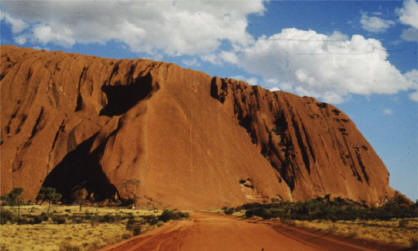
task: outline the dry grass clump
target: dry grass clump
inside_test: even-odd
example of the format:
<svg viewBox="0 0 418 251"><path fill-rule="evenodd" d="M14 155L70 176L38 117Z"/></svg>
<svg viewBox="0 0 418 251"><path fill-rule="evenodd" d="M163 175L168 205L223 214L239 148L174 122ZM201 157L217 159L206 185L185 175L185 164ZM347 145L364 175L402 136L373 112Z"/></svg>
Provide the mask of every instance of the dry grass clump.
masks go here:
<svg viewBox="0 0 418 251"><path fill-rule="evenodd" d="M408 247L410 246L417 245L418 219L416 217L411 219L395 219L387 221L373 220L336 221L324 220L303 221L297 220L293 221L296 225L315 229L331 233L355 238L364 239L399 245Z"/></svg>
<svg viewBox="0 0 418 251"><path fill-rule="evenodd" d="M121 223L115 224L104 223L94 226L88 223L78 224L55 224L44 223L37 225L21 225L9 224L1 226L0 245L5 250L80 250L94 250L111 243L115 243L125 238L132 236L132 232L125 229L125 224Z"/></svg>
<svg viewBox="0 0 418 251"><path fill-rule="evenodd" d="M20 207L19 217L16 208L11 206L5 206L2 208L3 212L10 212L14 213L9 220L0 225L0 250L20 251L29 250L31 251L40 250L50 251L55 250L95 250L101 247L117 242L161 225L163 223L158 219L162 211L154 210L136 210L120 208L106 208L71 206L59 206L55 205L51 208L49 217L46 215L47 205L28 205ZM33 218L42 219L34 224ZM15 220L18 216L21 220Z"/></svg>

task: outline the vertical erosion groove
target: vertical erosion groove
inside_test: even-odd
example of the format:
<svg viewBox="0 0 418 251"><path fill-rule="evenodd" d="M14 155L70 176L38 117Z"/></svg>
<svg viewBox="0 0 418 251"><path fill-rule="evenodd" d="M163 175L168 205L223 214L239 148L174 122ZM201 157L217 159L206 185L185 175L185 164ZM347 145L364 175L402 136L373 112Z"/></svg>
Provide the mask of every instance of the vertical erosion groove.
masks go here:
<svg viewBox="0 0 418 251"><path fill-rule="evenodd" d="M306 147L303 141L301 134L300 129L297 122L296 123L295 119L294 117L292 121L294 129L299 147L301 150L302 158L305 165L306 170L307 168L308 173L310 173L310 162L309 157L307 152Z"/></svg>
<svg viewBox="0 0 418 251"><path fill-rule="evenodd" d="M38 116L32 129L31 135L29 139L30 141L33 138L40 129L40 123L42 119L44 111L44 109L45 108L41 107L40 112Z"/></svg>
<svg viewBox="0 0 418 251"><path fill-rule="evenodd" d="M76 104L75 112L80 111L82 108L83 102L81 94L81 83L86 76L86 73L88 69L88 67L83 67L82 71L81 71L78 83L78 92Z"/></svg>

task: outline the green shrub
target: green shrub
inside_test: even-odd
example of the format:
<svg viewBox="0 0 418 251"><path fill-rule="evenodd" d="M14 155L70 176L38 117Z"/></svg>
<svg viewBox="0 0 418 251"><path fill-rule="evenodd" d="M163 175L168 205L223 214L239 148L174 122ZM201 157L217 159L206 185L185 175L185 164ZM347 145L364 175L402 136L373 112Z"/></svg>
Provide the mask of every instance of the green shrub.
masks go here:
<svg viewBox="0 0 418 251"><path fill-rule="evenodd" d="M72 216L71 219L72 223L79 224L83 223L84 222L83 217L77 216Z"/></svg>
<svg viewBox="0 0 418 251"><path fill-rule="evenodd" d="M65 241L61 243L59 247L59 251L79 251L81 250L80 247L75 244L70 243L70 242Z"/></svg>
<svg viewBox="0 0 418 251"><path fill-rule="evenodd" d="M0 196L0 200L1 200L7 205L20 205L23 201L22 196L23 192L23 188L13 188L9 193L2 196Z"/></svg>
<svg viewBox="0 0 418 251"><path fill-rule="evenodd" d="M11 223L15 223L17 220L17 219L16 215L12 212L8 210L4 209L1 209L0 214L0 223L3 224Z"/></svg>
<svg viewBox="0 0 418 251"><path fill-rule="evenodd" d="M233 214L234 212L234 208L230 208L224 207L223 210L224 214L229 215Z"/></svg>
<svg viewBox="0 0 418 251"><path fill-rule="evenodd" d="M104 222L111 223L116 222L118 218L112 215L108 214L106 215L105 215L99 218L98 221L100 222Z"/></svg>
<svg viewBox="0 0 418 251"><path fill-rule="evenodd" d="M54 216L53 218L52 216L52 221L56 224L65 224L66 222L66 218L62 216Z"/></svg>
<svg viewBox="0 0 418 251"><path fill-rule="evenodd" d="M401 219L398 223L398 227L400 228L404 228L408 226L409 221L406 219Z"/></svg>
<svg viewBox="0 0 418 251"><path fill-rule="evenodd" d="M32 217L32 221L31 224L39 224L43 222L43 218L39 215L39 216L37 215Z"/></svg>
<svg viewBox="0 0 418 251"><path fill-rule="evenodd" d="M265 207L258 207L256 208L252 208L248 210L247 210L245 214L247 218L249 218L255 216L261 217L264 219L268 219L273 218L273 215L271 210Z"/></svg>
<svg viewBox="0 0 418 251"><path fill-rule="evenodd" d="M45 212L43 212L40 214L40 218L43 220L41 221L48 221L49 217L48 216Z"/></svg>
<svg viewBox="0 0 418 251"><path fill-rule="evenodd" d="M259 203L247 203L233 210L246 210L245 216L248 218L254 216L258 216L264 219L274 218L278 217L299 220L304 220L325 219L334 221L341 220L368 219L389 220L393 218L412 218L418 216L418 205L412 203L408 205L404 203L401 204L395 199L390 200L382 206L377 208L372 207L370 208L363 204L349 200L340 198L330 199L331 196L319 197L303 202L289 202L281 201L274 203L267 203L263 204ZM227 209L223 207L224 211Z"/></svg>
<svg viewBox="0 0 418 251"><path fill-rule="evenodd" d="M19 225L28 224L32 224L33 222L31 219L22 217L18 219L17 222Z"/></svg>
<svg viewBox="0 0 418 251"><path fill-rule="evenodd" d="M159 220L166 222L170 220L175 220L183 218L188 218L189 216L190 215L186 212L182 212L178 211L178 212L170 210L164 210L162 214L160 215Z"/></svg>
<svg viewBox="0 0 418 251"><path fill-rule="evenodd" d="M140 234L141 232L141 225L138 225L134 226L134 227L132 231L133 235L135 236Z"/></svg>

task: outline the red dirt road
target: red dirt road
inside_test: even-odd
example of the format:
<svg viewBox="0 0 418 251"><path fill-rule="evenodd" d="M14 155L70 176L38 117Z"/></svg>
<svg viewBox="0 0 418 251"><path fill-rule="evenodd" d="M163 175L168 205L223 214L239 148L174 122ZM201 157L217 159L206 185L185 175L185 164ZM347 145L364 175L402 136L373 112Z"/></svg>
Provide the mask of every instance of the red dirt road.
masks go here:
<svg viewBox="0 0 418 251"><path fill-rule="evenodd" d="M227 251L233 250L246 251L295 250L301 250L305 251L314 250L391 250L371 245L365 246L358 243L341 240L299 229L276 224L272 225L257 221L253 222L226 216L213 214L193 213L190 219L179 221L172 221L159 228L139 236L106 248L102 251L132 251L134 250L143 251Z"/></svg>

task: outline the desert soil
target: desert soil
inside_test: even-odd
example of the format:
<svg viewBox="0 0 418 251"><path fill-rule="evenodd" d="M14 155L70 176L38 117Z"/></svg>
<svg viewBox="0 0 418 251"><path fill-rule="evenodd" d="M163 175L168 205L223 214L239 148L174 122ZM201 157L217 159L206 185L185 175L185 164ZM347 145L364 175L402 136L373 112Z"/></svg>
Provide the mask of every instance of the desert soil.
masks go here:
<svg viewBox="0 0 418 251"><path fill-rule="evenodd" d="M224 215L204 213L192 213L190 219L179 221L172 221L160 228L138 236L112 246L107 247L102 251L124 251L143 250L151 251L155 250L163 251L167 250L174 251L180 250L185 251L221 251L225 250L256 251L285 250L302 250L306 251L313 250L394 250L394 248L386 246L368 243L363 243L360 241L341 238L336 238L323 233L317 233L299 228L291 227L278 223L253 220L246 220Z"/></svg>

